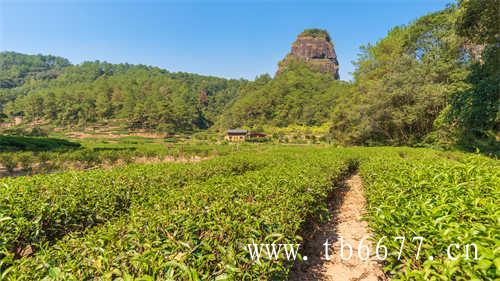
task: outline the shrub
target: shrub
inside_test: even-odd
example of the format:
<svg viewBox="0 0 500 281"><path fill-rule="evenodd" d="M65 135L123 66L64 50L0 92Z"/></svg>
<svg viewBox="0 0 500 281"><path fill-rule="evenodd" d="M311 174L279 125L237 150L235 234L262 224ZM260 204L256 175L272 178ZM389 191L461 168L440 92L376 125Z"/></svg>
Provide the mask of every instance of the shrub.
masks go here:
<svg viewBox="0 0 500 281"><path fill-rule="evenodd" d="M0 162L5 169L6 169L9 174L13 174L14 171L17 166L17 163L15 155L10 153L5 153L1 155L0 156Z"/></svg>
<svg viewBox="0 0 500 281"><path fill-rule="evenodd" d="M38 160L38 167L41 172L47 172L51 170L52 170L51 158L51 154L47 152L42 152L35 154L35 156Z"/></svg>
<svg viewBox="0 0 500 281"><path fill-rule="evenodd" d="M33 169L34 159L33 154L28 152L29 153L23 153L18 155L19 164L23 170L29 173L31 173Z"/></svg>
<svg viewBox="0 0 500 281"><path fill-rule="evenodd" d="M38 151L61 150L66 150L79 148L81 145L78 143L72 142L62 139L51 138L37 137L13 136L0 135L0 151Z"/></svg>

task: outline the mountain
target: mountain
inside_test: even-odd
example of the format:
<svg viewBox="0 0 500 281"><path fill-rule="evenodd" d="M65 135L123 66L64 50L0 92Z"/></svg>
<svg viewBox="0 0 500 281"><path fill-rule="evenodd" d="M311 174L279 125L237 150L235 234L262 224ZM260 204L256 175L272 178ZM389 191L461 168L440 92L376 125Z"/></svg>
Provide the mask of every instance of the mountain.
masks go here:
<svg viewBox="0 0 500 281"><path fill-rule="evenodd" d="M11 86L0 89L0 109L9 117L22 116L25 124L34 121L58 126L77 127L81 128L97 123L107 123L108 120L119 119L121 127L131 129L144 129L165 132L192 132L210 127L229 102L233 100L248 81L222 78L186 73L172 73L160 68L142 65L114 64L99 61L85 62L79 65L72 65L65 59L52 56L31 56L10 52L1 54L5 65L12 69L22 69L23 71L11 71L13 77L24 77ZM41 74L55 73L51 76Z"/></svg>
<svg viewBox="0 0 500 281"><path fill-rule="evenodd" d="M339 66L335 50L329 34L326 30L316 29L307 29L298 35L296 40L292 45L291 51L279 64L279 68L276 75L278 75L284 71L290 63L292 61L302 61L323 73L331 74L335 79L339 80Z"/></svg>
<svg viewBox="0 0 500 281"><path fill-rule="evenodd" d="M279 64L279 68L274 79L268 76L261 76L249 87L239 95L224 113L218 124L222 128L243 126L257 128L265 126L277 127L298 126L320 126L328 122L332 111L337 103L338 98L349 95L351 84L339 80L338 72L339 68L335 51L329 35L327 31L318 29L306 29L297 36L297 40L292 45L291 51Z"/></svg>
<svg viewBox="0 0 500 281"><path fill-rule="evenodd" d="M113 64L98 61L72 65L66 59L50 56L29 56L10 52L1 54L1 71L0 107L3 119L12 119L17 116L23 116L25 121L41 121L58 126L84 127L109 120L119 120L121 127L166 132L191 132L212 128L222 130L233 127L268 128L272 131L273 127L318 126L329 128L328 139L335 143L347 145L436 145L447 147L455 145L481 151L491 151L496 156L500 150L499 77L499 49L497 6L496 0L474 1L463 0L442 10L425 15L405 25L395 27L377 42L362 47L355 65L352 82L339 81L337 57L329 33L318 29L308 29L298 35L289 52L281 62L276 76L262 75L254 81L234 80L184 73L172 73L159 68L141 65ZM474 49L466 46L481 46Z"/></svg>
<svg viewBox="0 0 500 281"><path fill-rule="evenodd" d="M54 66L46 69L57 69L57 74L49 79L31 74L30 83L18 83L13 87L0 89L0 107L8 117L23 116L25 123L35 121L59 126L84 127L97 123L107 124L107 120L121 120L122 126L129 129L142 129L173 133L178 132L192 132L209 128L216 123L220 129L243 126L255 127L265 125L283 127L292 125L309 126L321 125L328 121L337 98L348 93L350 88L349 83L338 81L338 63L330 37L325 30L309 29L299 34L290 54L280 64L279 74L273 79L268 75L262 75L254 81L227 79L184 73L171 73L160 68L141 65L113 64L98 61L72 65L65 59L52 56L36 56L37 60L48 63L37 63L38 66ZM16 53L3 53L4 58L9 56L12 68L25 66L26 59L32 57Z"/></svg>

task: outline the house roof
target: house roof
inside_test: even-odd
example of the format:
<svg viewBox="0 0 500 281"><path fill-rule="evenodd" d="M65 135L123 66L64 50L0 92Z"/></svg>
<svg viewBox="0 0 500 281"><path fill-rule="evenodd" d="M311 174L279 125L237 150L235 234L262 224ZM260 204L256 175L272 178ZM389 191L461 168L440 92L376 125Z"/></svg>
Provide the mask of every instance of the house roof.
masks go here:
<svg viewBox="0 0 500 281"><path fill-rule="evenodd" d="M227 129L227 134L246 134L247 132L247 130L237 129L229 129L228 131Z"/></svg>
<svg viewBox="0 0 500 281"><path fill-rule="evenodd" d="M266 134L258 132L250 132L249 135L252 136L256 136L265 137L266 135Z"/></svg>

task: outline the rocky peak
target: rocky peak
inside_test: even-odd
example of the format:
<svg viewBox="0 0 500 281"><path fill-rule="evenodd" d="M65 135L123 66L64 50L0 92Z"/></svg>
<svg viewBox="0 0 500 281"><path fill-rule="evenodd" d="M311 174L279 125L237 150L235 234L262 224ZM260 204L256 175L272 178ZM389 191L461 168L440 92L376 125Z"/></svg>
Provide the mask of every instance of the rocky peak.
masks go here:
<svg viewBox="0 0 500 281"><path fill-rule="evenodd" d="M276 75L278 75L283 71L292 60L298 60L303 61L323 73L331 73L335 79L339 79L339 66L336 54L328 32L326 30L316 29L307 29L298 35L296 40L292 45L291 51L279 64L279 68Z"/></svg>

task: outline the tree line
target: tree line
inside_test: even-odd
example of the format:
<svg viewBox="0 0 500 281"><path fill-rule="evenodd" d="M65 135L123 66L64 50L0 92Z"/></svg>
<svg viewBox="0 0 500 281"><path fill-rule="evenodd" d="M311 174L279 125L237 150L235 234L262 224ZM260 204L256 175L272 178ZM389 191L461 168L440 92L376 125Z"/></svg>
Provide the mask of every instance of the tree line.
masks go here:
<svg viewBox="0 0 500 281"><path fill-rule="evenodd" d="M374 44L361 47L361 52L355 63L354 80L349 84L329 79L326 75L315 73L304 64L289 67L284 74L272 79L264 77L255 81L255 86L246 88L247 92L242 94L224 114L224 125L239 126L246 125L251 127L269 124L276 126L329 124L330 130L328 136L332 143L347 145L431 145L477 147L500 152L498 141L500 129L499 101L500 69L498 17L500 13L498 2L494 0L476 1L463 0L440 11L425 15L406 25L394 27L384 38Z"/></svg>
<svg viewBox="0 0 500 281"><path fill-rule="evenodd" d="M259 128L263 126L285 127L290 126L319 126L327 124L330 128L328 135L330 142L347 145L411 145L432 144L498 148L498 137L500 129L499 99L499 10L496 0L461 0L440 11L428 14L406 25L395 27L383 38L374 44L361 47L352 82L337 81L310 68L307 64L295 62L274 78L266 74L258 77L253 81L227 79L184 73L172 73L159 68L141 65L113 64L98 61L72 65L65 59L52 56L30 56L9 52L0 53L0 107L5 117L23 116L27 122L42 119L60 126L85 126L102 120L121 119L128 128L153 130L165 132L190 132L208 129L220 130L237 127Z"/></svg>
<svg viewBox="0 0 500 281"><path fill-rule="evenodd" d="M500 130L499 99L499 27L498 20L499 10L498 1L492 0L479 1L473 0L464 0L441 11L426 15L409 24L392 29L387 36L375 44L364 47L357 62L352 91L350 95L342 97L333 113L331 132L332 137L339 142L351 144L384 144L395 145L428 143L432 144L451 145L456 144L471 147L489 147L499 152L498 137Z"/></svg>
<svg viewBox="0 0 500 281"><path fill-rule="evenodd" d="M248 82L244 80L227 79L184 73L171 73L163 69L141 65L117 64L97 61L93 62L85 62L80 65L70 65L58 70L56 77L31 77L19 86L14 88L6 87L0 89L1 105L4 114L11 117L22 116L26 122L41 120L60 126L72 126L85 127L93 123L113 119L123 119L126 126L131 129L146 129L172 133L181 131L188 132L209 128L228 102L232 100ZM32 56L16 54L26 62L26 57L45 57L40 55ZM12 53L1 53L0 60Z"/></svg>

